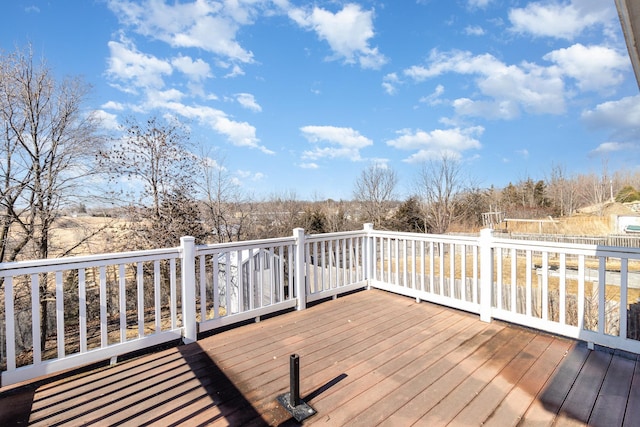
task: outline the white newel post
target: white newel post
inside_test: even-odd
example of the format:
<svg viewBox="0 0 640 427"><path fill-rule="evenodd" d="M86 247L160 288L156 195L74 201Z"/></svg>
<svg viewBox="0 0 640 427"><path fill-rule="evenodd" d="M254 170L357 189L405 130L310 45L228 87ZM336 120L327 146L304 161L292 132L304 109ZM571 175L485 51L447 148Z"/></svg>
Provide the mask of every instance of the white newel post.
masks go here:
<svg viewBox="0 0 640 427"><path fill-rule="evenodd" d="M368 284L367 289L371 288L370 282L373 278L373 271L374 259L375 255L373 252L373 237L370 235L373 231L373 223L365 223L363 227L366 234L364 244L364 273L365 277L364 278Z"/></svg>
<svg viewBox="0 0 640 427"><path fill-rule="evenodd" d="M492 245L493 235L493 229L482 229L480 233L480 265L481 269L480 274L480 320L486 322L490 322L492 317L491 314L492 309L491 307L492 303L494 252Z"/></svg>
<svg viewBox="0 0 640 427"><path fill-rule="evenodd" d="M292 233L296 239L294 273L296 293L297 303L297 310L302 310L306 309L306 282L305 253L305 234L303 228L295 228Z"/></svg>
<svg viewBox="0 0 640 427"><path fill-rule="evenodd" d="M181 261L182 279L182 304L183 326L183 342L188 343L197 341L196 303L196 297L195 284L196 280L195 269L195 238L190 236L181 237L181 247L182 257Z"/></svg>

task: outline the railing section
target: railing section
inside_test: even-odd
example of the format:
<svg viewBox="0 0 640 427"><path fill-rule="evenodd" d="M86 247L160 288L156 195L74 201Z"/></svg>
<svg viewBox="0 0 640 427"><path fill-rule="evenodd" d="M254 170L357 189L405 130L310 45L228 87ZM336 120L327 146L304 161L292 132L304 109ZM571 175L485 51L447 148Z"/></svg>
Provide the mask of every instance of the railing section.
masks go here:
<svg viewBox="0 0 640 427"><path fill-rule="evenodd" d="M120 355L181 337L181 293L178 276L181 266L179 260L179 248L94 256L7 263L0 268L1 293L4 301L0 315L0 366L2 373L2 384L12 383Z"/></svg>
<svg viewBox="0 0 640 427"><path fill-rule="evenodd" d="M293 271L296 259L294 246L296 242L294 238L283 238L228 244L198 246L196 250L196 299L198 307L197 318L200 332L262 316L296 306Z"/></svg>
<svg viewBox="0 0 640 427"><path fill-rule="evenodd" d="M294 308L304 309L307 303L368 286L479 314L481 320L499 319L617 349L640 353L640 249L634 248L502 239L494 237L491 230L482 230L480 237L470 237L377 231L368 223L362 231L309 235L297 228L291 237L222 244L196 246L192 237L181 238L181 247L148 251L0 264L0 354L1 386L124 354L172 340L196 341L198 333Z"/></svg>
<svg viewBox="0 0 640 427"><path fill-rule="evenodd" d="M640 353L640 249L592 245L580 245L500 239L494 239L492 243L494 260L493 267L492 307L491 314L493 318L499 319L613 348Z"/></svg>
<svg viewBox="0 0 640 427"><path fill-rule="evenodd" d="M339 294L368 286L365 271L365 263L366 235L361 231L356 232L334 233L307 236L304 247L306 263L305 267L307 302L309 302L328 297L334 297Z"/></svg>
<svg viewBox="0 0 640 427"><path fill-rule="evenodd" d="M375 231L371 233L373 262L372 269L371 286L423 300L442 304L476 313L480 313L479 246L478 239L452 236Z"/></svg>

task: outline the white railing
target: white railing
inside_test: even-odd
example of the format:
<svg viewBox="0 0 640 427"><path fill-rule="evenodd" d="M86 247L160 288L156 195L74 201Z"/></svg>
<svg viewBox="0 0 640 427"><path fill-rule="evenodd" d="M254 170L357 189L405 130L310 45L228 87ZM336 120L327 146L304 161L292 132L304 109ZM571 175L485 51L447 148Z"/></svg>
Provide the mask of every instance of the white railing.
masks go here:
<svg viewBox="0 0 640 427"><path fill-rule="evenodd" d="M292 237L221 244L196 246L192 237L181 238L181 247L148 251L0 264L0 295L5 303L0 306L0 348L1 384L4 385L110 358L170 341L196 341L199 333L292 309L304 309L308 303L365 287L374 287L478 314L483 321L498 319L640 354L640 249L513 240L494 238L490 230L484 230L479 237L467 237L376 231L368 223L362 231L309 235L296 228Z"/></svg>
<svg viewBox="0 0 640 427"><path fill-rule="evenodd" d="M0 270L4 300L1 322L4 334L0 338L5 368L2 374L2 384L12 383L102 360L173 340L181 339L182 329L177 272L180 267L180 249L174 248L148 251L8 263L1 265Z"/></svg>

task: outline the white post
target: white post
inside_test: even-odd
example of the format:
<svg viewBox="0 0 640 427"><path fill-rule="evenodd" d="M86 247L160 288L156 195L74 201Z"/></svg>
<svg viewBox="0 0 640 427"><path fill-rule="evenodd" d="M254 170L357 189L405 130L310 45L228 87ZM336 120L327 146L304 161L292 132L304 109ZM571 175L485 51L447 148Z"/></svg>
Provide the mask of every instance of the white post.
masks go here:
<svg viewBox="0 0 640 427"><path fill-rule="evenodd" d="M293 234L296 240L295 245L296 245L295 256L294 271L297 305L297 310L302 310L306 309L306 285L305 281L306 277L305 259L305 234L303 228L297 228L293 230Z"/></svg>
<svg viewBox="0 0 640 427"><path fill-rule="evenodd" d="M182 304L183 326L183 342L188 343L197 341L196 304L196 299L195 284L196 280L195 269L195 238L190 236L181 237L181 249L182 257L181 261L182 279Z"/></svg>
<svg viewBox="0 0 640 427"><path fill-rule="evenodd" d="M363 254L364 258L363 266L364 270L365 279L369 283L366 289L370 289L370 282L373 277L373 271L374 259L375 255L373 252L373 238L370 234L373 230L373 223L365 223L363 227L366 234L364 242Z"/></svg>
<svg viewBox="0 0 640 427"><path fill-rule="evenodd" d="M480 274L480 320L486 322L491 322L492 303L494 251L492 246L493 234L493 229L481 229L479 242L480 246L480 265L481 269Z"/></svg>

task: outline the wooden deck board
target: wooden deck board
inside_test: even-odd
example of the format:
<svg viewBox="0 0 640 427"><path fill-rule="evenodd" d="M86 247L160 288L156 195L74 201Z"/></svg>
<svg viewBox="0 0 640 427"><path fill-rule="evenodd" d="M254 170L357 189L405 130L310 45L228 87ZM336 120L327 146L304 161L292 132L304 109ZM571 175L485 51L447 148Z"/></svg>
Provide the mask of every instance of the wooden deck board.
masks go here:
<svg viewBox="0 0 640 427"><path fill-rule="evenodd" d="M612 355L605 352L593 351L589 353L586 361L582 367L576 380L560 409L560 412L555 422L561 425L583 425L588 422L592 410L595 404L598 394L612 359Z"/></svg>
<svg viewBox="0 0 640 427"><path fill-rule="evenodd" d="M0 425L73 425L92 423L99 425L208 425L233 426L298 425L276 401L276 396L289 390L289 356L300 354L301 396L319 412L303 423L312 426L437 425L587 425L637 425L640 418L640 369L638 359L589 350L580 343L497 322L483 323L474 315L380 291L364 291L212 335L197 342L159 351L95 370L39 381L0 393Z"/></svg>
<svg viewBox="0 0 640 427"><path fill-rule="evenodd" d="M485 422L484 426L499 427L515 426L523 420L523 415L533 403L547 381L563 359L571 345L571 341L552 337L552 341L542 354L527 371L516 385L502 401L495 411Z"/></svg>
<svg viewBox="0 0 640 427"><path fill-rule="evenodd" d="M635 361L630 360L622 357L613 357L609 368L613 373L606 375L589 419L589 424L594 425L621 425L623 421L628 400L635 365Z"/></svg>

